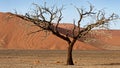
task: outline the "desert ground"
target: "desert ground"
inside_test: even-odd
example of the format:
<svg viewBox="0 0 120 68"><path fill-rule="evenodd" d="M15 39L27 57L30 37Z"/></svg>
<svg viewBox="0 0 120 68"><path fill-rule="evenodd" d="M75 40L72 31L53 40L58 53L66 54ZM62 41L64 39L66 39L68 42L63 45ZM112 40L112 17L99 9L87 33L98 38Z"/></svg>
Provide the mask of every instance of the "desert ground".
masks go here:
<svg viewBox="0 0 120 68"><path fill-rule="evenodd" d="M84 51L74 50L73 53L73 57L75 65L66 65L66 55L67 51L65 50L0 50L0 68L120 68L120 53L119 53L120 51Z"/></svg>

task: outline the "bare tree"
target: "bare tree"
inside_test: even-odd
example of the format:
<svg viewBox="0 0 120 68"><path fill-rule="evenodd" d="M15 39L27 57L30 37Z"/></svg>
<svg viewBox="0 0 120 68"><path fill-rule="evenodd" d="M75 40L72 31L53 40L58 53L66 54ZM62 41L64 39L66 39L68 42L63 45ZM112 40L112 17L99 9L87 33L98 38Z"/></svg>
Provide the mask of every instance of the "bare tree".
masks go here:
<svg viewBox="0 0 120 68"><path fill-rule="evenodd" d="M97 12L93 11L93 7L94 6L90 5L89 10L85 11L87 10L76 8L79 14L79 20L77 22L73 21L74 28L72 30L72 39L70 39L69 34L70 33L66 33L65 35L61 33L60 34L59 28L58 26L60 22L63 17L62 18L62 13L63 7L59 8L59 9L54 6L51 8L46 6L46 3L44 6L40 6L36 4L34 4L36 8L34 9L34 13L32 15L28 13L27 12L25 16L20 15L16 15L19 16L21 18L31 22L32 23L36 26L37 26L41 29L32 33L34 33L42 31L49 31L56 36L64 40L68 43L68 47L67 60L67 65L74 65L73 61L72 54L73 47L76 41L84 36L90 32L93 28L106 25L107 24L109 24L109 22L115 20L119 18L118 15L114 14L114 13L112 14L108 17L106 17L105 12L101 11L101 10ZM80 25L82 20L87 17L90 17L94 15L96 17L95 22L92 22L94 23L88 25L83 29L81 29ZM52 23L55 22L56 22L56 24ZM77 26L74 24L77 23Z"/></svg>

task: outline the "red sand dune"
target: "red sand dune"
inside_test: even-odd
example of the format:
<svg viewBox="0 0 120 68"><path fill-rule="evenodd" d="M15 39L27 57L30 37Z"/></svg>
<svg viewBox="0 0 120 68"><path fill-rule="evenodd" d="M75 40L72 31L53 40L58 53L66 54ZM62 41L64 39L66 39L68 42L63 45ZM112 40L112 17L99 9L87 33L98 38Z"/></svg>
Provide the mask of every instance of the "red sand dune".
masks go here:
<svg viewBox="0 0 120 68"><path fill-rule="evenodd" d="M1 11L0 16L0 48L3 49L45 49L56 50L60 49L58 50L63 50L67 49L68 46L66 42L63 40L50 33L47 33L50 35L46 36L46 32L43 31L36 33L28 35L30 33L39 29L29 22L26 21L22 19L17 17L14 15L10 13L2 13ZM75 44L74 49L85 50L100 50L104 49L111 50L120 50L120 43L118 42L120 39L120 31L118 30L119 31L113 30L111 30L112 35L110 39L108 40L107 40L96 38L96 41L95 42L91 42L85 43L78 40ZM64 30L70 29L74 26L71 24L60 24L59 26L62 33L64 34Z"/></svg>
<svg viewBox="0 0 120 68"><path fill-rule="evenodd" d="M99 36L93 39L95 40L87 43L96 47L98 47L102 49L109 50L120 50L120 41L119 43L120 37L120 30L109 30L105 31L107 30L102 30L103 33L104 31L103 35L99 35ZM98 31L101 32L101 30Z"/></svg>

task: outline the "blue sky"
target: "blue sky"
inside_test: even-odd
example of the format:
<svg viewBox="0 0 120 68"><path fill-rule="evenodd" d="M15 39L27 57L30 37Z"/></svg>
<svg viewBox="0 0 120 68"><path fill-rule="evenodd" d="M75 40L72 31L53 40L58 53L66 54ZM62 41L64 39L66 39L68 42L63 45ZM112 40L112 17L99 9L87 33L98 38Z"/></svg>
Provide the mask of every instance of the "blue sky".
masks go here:
<svg viewBox="0 0 120 68"><path fill-rule="evenodd" d="M119 8L120 4L120 0L0 0L0 12L14 12L14 9L18 11L18 13L24 14L25 13L31 10L29 9L32 7L32 3L36 3L40 5L43 5L44 1L45 3L46 1L48 6L57 5L58 7L64 5L65 10L64 8L63 13L63 17L64 17L62 21L63 22L70 23L68 22L72 23L73 19L77 20L79 16L78 15L77 11L76 10L73 6L74 5L78 7L82 7L87 8L89 7L88 1L93 5L95 6L95 9L102 9L104 8L106 12L107 15L108 13L108 15L114 12L114 13L118 13L116 14L120 15L120 6ZM120 21L116 21L116 22L115 24L117 25L115 25L111 24L111 28L114 29L120 29Z"/></svg>

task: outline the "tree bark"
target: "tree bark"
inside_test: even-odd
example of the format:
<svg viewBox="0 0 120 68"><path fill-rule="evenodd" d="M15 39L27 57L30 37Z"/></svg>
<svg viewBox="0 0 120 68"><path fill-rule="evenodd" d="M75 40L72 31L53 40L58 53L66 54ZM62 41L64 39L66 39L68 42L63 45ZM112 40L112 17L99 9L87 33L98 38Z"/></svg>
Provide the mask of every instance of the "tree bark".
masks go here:
<svg viewBox="0 0 120 68"><path fill-rule="evenodd" d="M74 65L73 61L72 54L73 45L69 44L67 56L67 65Z"/></svg>

